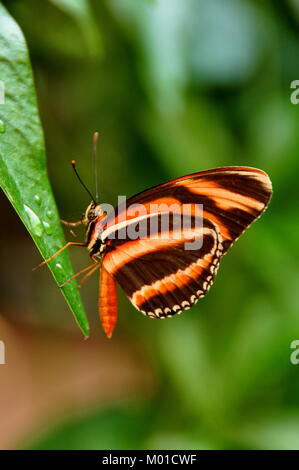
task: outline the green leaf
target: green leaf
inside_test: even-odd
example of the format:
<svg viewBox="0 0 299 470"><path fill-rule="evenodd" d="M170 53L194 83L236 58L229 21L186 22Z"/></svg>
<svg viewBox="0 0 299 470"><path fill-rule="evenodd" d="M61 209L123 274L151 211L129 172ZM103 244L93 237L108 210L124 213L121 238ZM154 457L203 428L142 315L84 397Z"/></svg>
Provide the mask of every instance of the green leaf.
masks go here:
<svg viewBox="0 0 299 470"><path fill-rule="evenodd" d="M65 244L62 228L47 174L43 135L38 113L30 63L26 45L23 35L18 26L0 3L0 79L5 91L5 101L0 106L0 185L32 237L41 254L45 259L49 257ZM78 324L85 336L88 336L89 330L88 322L77 287L76 281L71 281L62 288L62 292L75 317ZM60 284L73 275L72 269L67 250L65 250L48 264L51 271L56 281Z"/></svg>

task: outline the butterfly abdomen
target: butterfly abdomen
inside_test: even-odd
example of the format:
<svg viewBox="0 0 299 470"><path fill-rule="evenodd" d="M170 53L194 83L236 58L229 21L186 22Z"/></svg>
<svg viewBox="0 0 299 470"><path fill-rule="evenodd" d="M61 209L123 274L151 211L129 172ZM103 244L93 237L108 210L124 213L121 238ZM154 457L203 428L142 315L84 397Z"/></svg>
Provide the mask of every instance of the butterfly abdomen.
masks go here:
<svg viewBox="0 0 299 470"><path fill-rule="evenodd" d="M117 321L117 299L116 284L114 279L103 266L101 269L99 291L99 314L101 323L106 334L108 338L111 338L113 331Z"/></svg>

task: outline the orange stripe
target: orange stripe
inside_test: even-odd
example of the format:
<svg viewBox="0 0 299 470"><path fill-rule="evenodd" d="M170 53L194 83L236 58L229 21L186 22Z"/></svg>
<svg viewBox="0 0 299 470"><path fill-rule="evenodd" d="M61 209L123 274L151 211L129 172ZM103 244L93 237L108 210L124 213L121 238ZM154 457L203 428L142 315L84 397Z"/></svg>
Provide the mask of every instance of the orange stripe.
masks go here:
<svg viewBox="0 0 299 470"><path fill-rule="evenodd" d="M134 204L134 208L133 206L130 210L130 206L129 206L108 223L106 228L107 228L127 220L132 220L140 215L151 214L153 211L152 205L161 205L165 204L167 206L174 204L178 205L180 207L182 206L181 202L175 198L163 197L159 197L161 198L154 199L148 202Z"/></svg>
<svg viewBox="0 0 299 470"><path fill-rule="evenodd" d="M160 249L173 247L182 243L182 240L172 239L159 239L147 238L145 239L129 240L118 248L115 249L111 252L106 253L103 260L103 264L108 271L113 274L131 259L137 258L146 254L154 252ZM196 239L202 238L202 234L211 234L215 239L215 231L208 228L203 228L200 233L196 233ZM190 231L184 230L185 236L188 233L195 235L194 230L190 229ZM185 242L190 242L190 239L184 238Z"/></svg>
<svg viewBox="0 0 299 470"><path fill-rule="evenodd" d="M150 285L145 285L138 291L134 292L131 298L131 302L135 305L139 306L146 301L153 297L159 293L164 294L173 291L177 288L183 288L189 284L190 279L199 278L203 273L211 264L213 257L211 253L209 253L203 258L197 261L202 262L202 266L199 266L197 262L191 264L184 270L179 269L178 271L174 273L156 281ZM194 277L194 271L197 274Z"/></svg>

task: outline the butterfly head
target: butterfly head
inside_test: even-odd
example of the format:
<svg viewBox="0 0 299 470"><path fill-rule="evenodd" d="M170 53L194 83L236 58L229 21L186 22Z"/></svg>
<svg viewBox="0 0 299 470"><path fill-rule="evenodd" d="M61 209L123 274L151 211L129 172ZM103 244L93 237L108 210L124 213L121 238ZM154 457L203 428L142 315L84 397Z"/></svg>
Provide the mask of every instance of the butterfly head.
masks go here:
<svg viewBox="0 0 299 470"><path fill-rule="evenodd" d="M87 222L85 223L89 223L91 222L97 218L103 215L103 211L101 205L99 204L97 204L93 201L92 201L87 208L85 212L84 219Z"/></svg>

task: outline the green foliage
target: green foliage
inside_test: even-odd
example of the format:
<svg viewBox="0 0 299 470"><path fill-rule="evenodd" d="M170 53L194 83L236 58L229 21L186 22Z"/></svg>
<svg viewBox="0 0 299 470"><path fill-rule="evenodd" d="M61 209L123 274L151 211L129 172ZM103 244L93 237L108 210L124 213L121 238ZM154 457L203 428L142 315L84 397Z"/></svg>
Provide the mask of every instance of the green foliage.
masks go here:
<svg viewBox="0 0 299 470"><path fill-rule="evenodd" d="M66 424L56 431L40 439L40 441L35 447L35 449L69 449L96 449L132 449L132 444L135 449L142 449L147 432L145 422L150 426L150 415L149 410L145 409L141 406L136 404L126 411L118 407L100 412L96 410L92 413L84 417L79 417L72 422Z"/></svg>
<svg viewBox="0 0 299 470"><path fill-rule="evenodd" d="M82 35L85 39L86 46L91 55L98 55L102 53L102 43L99 30L96 25L90 8L89 2L86 0L51 0L52 3L71 16L76 21L80 31Z"/></svg>
<svg viewBox="0 0 299 470"><path fill-rule="evenodd" d="M0 185L32 237L42 256L46 259L54 253L65 244L58 213L50 186L47 174L43 136L37 108L30 64L26 44L20 29L0 4L0 33L1 79L4 83L5 89L5 104L0 107L1 117L4 127L3 131L0 135L1 148L0 153ZM89 326L75 281L71 281L62 288L62 292L74 314L76 320L86 337L89 332ZM61 284L73 274L68 254L64 252L51 261L48 265L57 283Z"/></svg>

